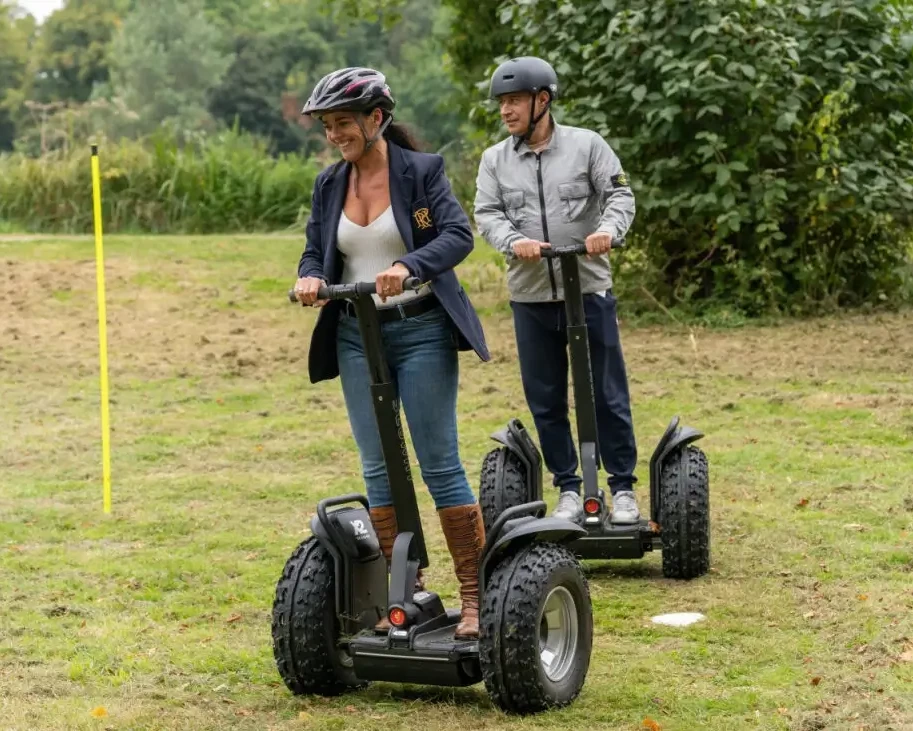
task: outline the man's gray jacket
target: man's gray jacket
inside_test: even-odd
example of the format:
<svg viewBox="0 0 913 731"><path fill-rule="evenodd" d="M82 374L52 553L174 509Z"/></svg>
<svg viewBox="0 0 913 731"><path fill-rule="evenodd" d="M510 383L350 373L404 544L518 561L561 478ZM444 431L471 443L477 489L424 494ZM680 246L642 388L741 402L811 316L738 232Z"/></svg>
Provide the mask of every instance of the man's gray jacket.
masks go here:
<svg viewBox="0 0 913 731"><path fill-rule="evenodd" d="M508 287L511 300L519 302L538 302L563 300L559 260L522 261L510 255L512 242L525 238L550 243L554 247L583 243L594 232L608 232L615 241L627 233L635 214L635 201L619 159L602 137L590 130L555 124L548 146L537 155L524 142L515 153L515 139L511 137L487 149L482 156L478 173L474 212L476 224L485 240L508 257ZM581 284L584 293L603 293L613 285L608 254L593 258L579 257Z"/></svg>

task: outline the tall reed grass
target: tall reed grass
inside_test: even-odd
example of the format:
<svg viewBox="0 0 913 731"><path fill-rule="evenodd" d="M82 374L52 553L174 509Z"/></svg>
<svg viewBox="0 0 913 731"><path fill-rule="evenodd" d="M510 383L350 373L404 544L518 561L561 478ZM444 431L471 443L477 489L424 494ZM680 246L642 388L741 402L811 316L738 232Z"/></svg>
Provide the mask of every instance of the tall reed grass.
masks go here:
<svg viewBox="0 0 913 731"><path fill-rule="evenodd" d="M313 182L320 168L316 162L296 155L270 156L263 141L231 130L182 147L162 135L145 141L124 140L100 144L99 153L102 182L103 221L107 232L202 233L285 230L303 225L309 211ZM37 159L18 154L0 155L0 218L6 226L32 232L90 233L93 225L92 193L89 145L68 152L54 152Z"/></svg>

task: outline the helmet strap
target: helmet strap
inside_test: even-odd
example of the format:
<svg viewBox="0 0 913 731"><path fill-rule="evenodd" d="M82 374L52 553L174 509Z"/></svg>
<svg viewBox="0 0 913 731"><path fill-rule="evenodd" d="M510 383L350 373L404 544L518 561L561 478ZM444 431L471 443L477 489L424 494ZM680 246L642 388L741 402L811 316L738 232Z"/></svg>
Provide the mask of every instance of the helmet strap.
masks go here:
<svg viewBox="0 0 913 731"><path fill-rule="evenodd" d="M392 122L393 120L392 114L386 114L381 124L376 132L369 138L365 129L363 122L360 117L357 117L357 122L365 140L365 148L363 154L367 154L380 138Z"/></svg>
<svg viewBox="0 0 913 731"><path fill-rule="evenodd" d="M530 109L529 122L526 132L521 136L516 136L515 153L522 143L529 141L538 124L550 110L551 100L551 94L549 91L549 101L537 116L535 113L535 107L538 91L533 91L532 93L532 101Z"/></svg>

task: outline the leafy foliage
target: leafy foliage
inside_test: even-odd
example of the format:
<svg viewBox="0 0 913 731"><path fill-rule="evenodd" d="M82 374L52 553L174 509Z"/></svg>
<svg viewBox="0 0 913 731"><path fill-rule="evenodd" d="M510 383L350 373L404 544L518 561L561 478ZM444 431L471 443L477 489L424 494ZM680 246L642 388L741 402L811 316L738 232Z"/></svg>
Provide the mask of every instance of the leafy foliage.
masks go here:
<svg viewBox="0 0 913 731"><path fill-rule="evenodd" d="M901 284L900 271L913 225L913 121L913 60L905 38L912 28L910 7L873 0L829 0L807 4L776 0L713 0L696 4L687 0L593 0L575 3L530 1L506 6L505 16L519 39L511 51L539 53L554 63L564 86L564 121L594 129L610 140L624 162L637 194L639 212L634 231L660 276L667 297L727 300L750 312L890 298Z"/></svg>

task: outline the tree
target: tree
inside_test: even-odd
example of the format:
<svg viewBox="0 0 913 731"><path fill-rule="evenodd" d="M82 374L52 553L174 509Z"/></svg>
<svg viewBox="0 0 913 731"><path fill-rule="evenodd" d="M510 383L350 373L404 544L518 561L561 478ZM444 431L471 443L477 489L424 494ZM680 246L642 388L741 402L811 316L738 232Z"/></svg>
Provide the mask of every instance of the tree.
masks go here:
<svg viewBox="0 0 913 731"><path fill-rule="evenodd" d="M32 72L34 80L30 96L34 99L43 102L70 100L82 103L89 99L95 86L108 82L109 74L107 55L110 43L129 4L128 0L69 0L63 7L50 15L40 28L40 40Z"/></svg>
<svg viewBox="0 0 913 731"><path fill-rule="evenodd" d="M23 17L14 3L0 0L0 150L12 149L16 134L16 119L20 111L22 98L19 90L24 82L31 44L34 37L35 29L34 19L30 16Z"/></svg>
<svg viewBox="0 0 913 731"><path fill-rule="evenodd" d="M220 51L221 39L218 30L204 15L201 0L158 0L158 2L138 5L126 18L111 47L111 75L113 90L136 115L135 130L140 133L148 133L162 125L173 127L177 131L185 133L212 126L213 122L207 110L209 91L218 85L230 63L230 57Z"/></svg>
<svg viewBox="0 0 913 731"><path fill-rule="evenodd" d="M212 93L210 107L213 116L230 126L237 122L240 128L270 139L275 151L286 152L298 149L302 141L302 132L283 117L282 98L287 89L287 79L292 70L303 65L314 68L331 52L322 37L310 31L286 30L271 33L244 32L235 38L235 56L222 82Z"/></svg>

